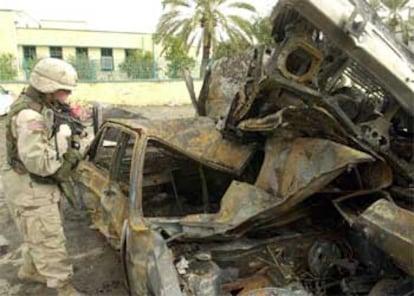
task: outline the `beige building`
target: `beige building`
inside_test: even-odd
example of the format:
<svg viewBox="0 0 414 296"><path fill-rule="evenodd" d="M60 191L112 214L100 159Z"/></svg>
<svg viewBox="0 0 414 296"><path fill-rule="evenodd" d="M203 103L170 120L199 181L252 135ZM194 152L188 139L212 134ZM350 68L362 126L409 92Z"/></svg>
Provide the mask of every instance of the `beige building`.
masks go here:
<svg viewBox="0 0 414 296"><path fill-rule="evenodd" d="M138 48L152 53L154 57L154 63L146 66L145 70L149 72L149 78L158 78L161 73L159 65L163 60L159 55L160 49L153 43L153 35L145 33L119 32L89 30L87 23L80 21L70 21L46 20L38 21L22 11L0 10L0 54L8 53L13 55L15 67L18 71L17 80L25 80L34 61L39 58L48 57L62 58L73 63L80 73L81 79L98 80L120 80L130 78L130 74L120 68L120 64Z"/></svg>

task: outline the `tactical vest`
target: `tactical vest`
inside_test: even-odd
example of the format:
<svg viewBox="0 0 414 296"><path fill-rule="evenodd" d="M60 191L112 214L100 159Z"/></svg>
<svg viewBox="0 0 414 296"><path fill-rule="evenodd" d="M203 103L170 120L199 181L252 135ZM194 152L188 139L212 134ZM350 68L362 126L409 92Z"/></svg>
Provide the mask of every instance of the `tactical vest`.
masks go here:
<svg viewBox="0 0 414 296"><path fill-rule="evenodd" d="M24 174L28 173L22 162L19 158L17 146L17 139L13 136L12 129L12 121L13 117L17 115L21 111L25 109L30 109L35 111L41 113L45 105L40 97L29 97L23 92L19 97L12 105L6 119L6 144L7 160L8 164L12 167L15 172L19 174Z"/></svg>

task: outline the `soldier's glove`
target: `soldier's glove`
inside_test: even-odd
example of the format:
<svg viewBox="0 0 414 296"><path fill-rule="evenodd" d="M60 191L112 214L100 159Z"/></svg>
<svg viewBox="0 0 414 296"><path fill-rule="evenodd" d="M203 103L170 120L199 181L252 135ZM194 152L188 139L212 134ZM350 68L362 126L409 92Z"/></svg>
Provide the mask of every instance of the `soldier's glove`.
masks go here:
<svg viewBox="0 0 414 296"><path fill-rule="evenodd" d="M69 181L72 173L72 171L77 165L82 158L82 154L77 150L73 149L68 149L66 153L62 155L64 160L61 166L52 177L59 182L64 182Z"/></svg>
<svg viewBox="0 0 414 296"><path fill-rule="evenodd" d="M72 165L70 162L66 161L64 161L61 166L55 173L53 176L54 179L60 183L69 181L71 176L72 170Z"/></svg>
<svg viewBox="0 0 414 296"><path fill-rule="evenodd" d="M66 153L63 154L64 163L65 162L67 162L71 164L72 169L76 167L79 162L82 158L82 154L77 149L69 148Z"/></svg>

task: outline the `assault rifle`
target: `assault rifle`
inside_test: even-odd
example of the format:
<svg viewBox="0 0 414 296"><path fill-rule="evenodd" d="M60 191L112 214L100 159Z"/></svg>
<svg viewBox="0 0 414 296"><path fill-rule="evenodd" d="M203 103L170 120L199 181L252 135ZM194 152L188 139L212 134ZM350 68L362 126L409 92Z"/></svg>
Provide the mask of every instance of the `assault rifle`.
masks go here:
<svg viewBox="0 0 414 296"><path fill-rule="evenodd" d="M75 139L86 137L87 135L86 128L77 117L73 115L70 105L65 103L57 103L54 107L54 123L53 125L54 133L58 131L60 125L66 124L70 127L72 134L72 139L70 144L71 148L79 150L80 148L79 141Z"/></svg>
<svg viewBox="0 0 414 296"><path fill-rule="evenodd" d="M52 106L53 112L53 118L52 135L54 135L59 131L59 127L63 124L69 125L72 134L70 140L70 147L79 151L80 147L80 138L87 136L86 128L77 117L72 114L71 108L69 104L61 103L56 103ZM72 176L69 175L65 181L61 180L58 181L58 185L59 187L71 206L76 209L78 209L77 195L74 182ZM57 151L57 152L59 156L59 151Z"/></svg>

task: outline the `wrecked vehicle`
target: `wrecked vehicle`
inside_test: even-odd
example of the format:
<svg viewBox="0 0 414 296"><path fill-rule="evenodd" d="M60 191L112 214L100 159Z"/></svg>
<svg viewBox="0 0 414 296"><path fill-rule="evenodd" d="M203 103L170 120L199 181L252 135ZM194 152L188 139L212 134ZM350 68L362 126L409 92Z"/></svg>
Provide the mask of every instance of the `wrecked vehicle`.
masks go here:
<svg viewBox="0 0 414 296"><path fill-rule="evenodd" d="M240 56L217 61L207 75L195 106L199 116L195 118L157 121L146 119L111 119L103 124L78 168L75 177L82 200L95 226L121 254L131 295L410 295L413 291L414 261L413 164L414 92L413 55L385 31L375 15L363 1L279 0L272 13L273 35L278 44L273 48L259 47Z"/></svg>
<svg viewBox="0 0 414 296"><path fill-rule="evenodd" d="M343 260L339 245L341 240L330 239L338 229L325 230L322 222L301 222L308 225L299 230L289 230L282 227L304 217L317 208L321 210L327 205L314 205L309 208L300 205L304 198L324 187L347 170L349 166L364 164L368 166L374 159L367 154L328 140L299 138L282 144L276 140L271 142L263 152L256 144L240 144L223 138L220 132L216 130L214 121L206 117L164 121L138 120L110 120L104 124L77 170L77 180L86 207L94 224L113 246L121 250L131 290L137 295L156 294L180 295L182 284L187 295L230 295L236 291L246 291L270 285L273 280L284 286L294 281L293 270L299 269L305 273L310 254L315 262L315 270L330 268L331 260ZM318 167L312 165L320 160L320 153L328 153L331 158ZM306 169L312 178L297 173L291 166ZM319 262L318 255L326 250L331 258ZM277 188L278 178L287 180L280 183L280 194L270 193ZM182 274L185 284L178 279L178 274ZM320 229L311 229L320 223ZM291 289L298 289L297 282Z"/></svg>

